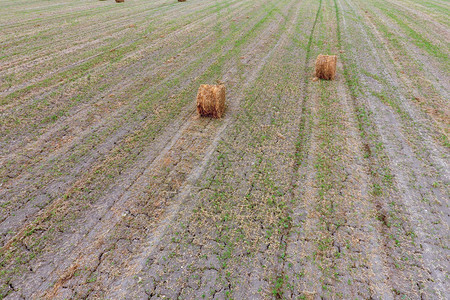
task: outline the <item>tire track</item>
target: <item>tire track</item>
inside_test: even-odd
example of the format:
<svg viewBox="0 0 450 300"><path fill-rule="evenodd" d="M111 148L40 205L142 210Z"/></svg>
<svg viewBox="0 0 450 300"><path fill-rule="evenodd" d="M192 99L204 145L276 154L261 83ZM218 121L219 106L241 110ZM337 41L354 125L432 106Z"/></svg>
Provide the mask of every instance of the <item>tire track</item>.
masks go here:
<svg viewBox="0 0 450 300"><path fill-rule="evenodd" d="M303 113L305 119L301 122L297 154L299 159L297 172L293 179L294 194L294 198L302 199L301 203L293 207L291 229L285 234L286 244L282 269L277 277L283 285L277 294L279 298L296 298L300 297L313 298L321 297L340 298L376 298L391 299L392 295L389 291L382 246L380 242L379 226L375 220L375 208L369 195L369 179L366 173L367 165L364 161L357 123L348 94L346 79L339 76L343 69L342 63L338 64L338 76L334 82L313 83L308 80L311 73L308 59L305 64L304 75L306 82ZM318 36L317 42L320 46L322 39L340 46L339 17L336 11L336 34L334 38ZM333 4L328 0L324 4L322 20L329 20ZM312 52L314 31L310 36L308 52ZM323 24L321 20L321 27L333 28L329 21Z"/></svg>
<svg viewBox="0 0 450 300"><path fill-rule="evenodd" d="M322 7L323 0L320 0L309 35L306 50L306 54L303 69L303 76L302 89L303 93L301 97L301 108L299 112L300 120L298 130L299 133L295 151L296 163L293 173L292 184L293 190L292 199L300 198L298 194L295 190L296 186L300 187L307 186L311 182L315 175L315 171L306 166L308 164L302 164L303 159L307 158L307 161L312 161L317 153L311 141L314 137L314 133L311 129L315 127L311 122L311 116L312 108L309 101L313 95L311 90L312 86L310 81L311 73L310 65L311 61L311 55L313 40ZM292 217L292 221L286 229L282 237L282 245L284 242L284 248L282 248L280 257L284 257L288 258L292 256L293 249L292 231L295 231L296 225L302 222L302 217L305 211L299 211L300 206L290 207ZM279 299L283 297L283 290L287 289L285 281L285 277L294 278L288 268L288 263L286 259L281 265L279 270L275 270L275 277L281 284L277 287L275 296ZM306 177L299 175L302 170L301 174L307 174ZM301 182L297 182L298 178L302 178ZM294 297L293 293L286 297ZM295 268L300 267L296 263ZM289 282L289 286L293 284Z"/></svg>

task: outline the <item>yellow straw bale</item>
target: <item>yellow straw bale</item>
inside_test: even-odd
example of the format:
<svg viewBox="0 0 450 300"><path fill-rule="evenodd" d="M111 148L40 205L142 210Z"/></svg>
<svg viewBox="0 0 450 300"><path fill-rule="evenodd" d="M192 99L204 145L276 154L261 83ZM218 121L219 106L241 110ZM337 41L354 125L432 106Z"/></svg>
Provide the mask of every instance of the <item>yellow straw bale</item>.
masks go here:
<svg viewBox="0 0 450 300"><path fill-rule="evenodd" d="M200 116L210 116L216 118L221 118L224 112L225 108L225 86L221 84L216 85L200 85L197 96L197 111Z"/></svg>
<svg viewBox="0 0 450 300"><path fill-rule="evenodd" d="M330 80L334 80L336 72L336 69L337 59L336 55L319 55L317 58L315 65L315 76L320 79Z"/></svg>

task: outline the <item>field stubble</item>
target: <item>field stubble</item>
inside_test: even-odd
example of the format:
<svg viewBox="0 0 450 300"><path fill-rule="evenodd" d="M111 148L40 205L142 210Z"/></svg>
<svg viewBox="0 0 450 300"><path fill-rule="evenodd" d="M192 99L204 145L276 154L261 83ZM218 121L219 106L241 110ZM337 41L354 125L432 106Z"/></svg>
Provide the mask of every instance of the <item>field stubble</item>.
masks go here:
<svg viewBox="0 0 450 300"><path fill-rule="evenodd" d="M2 6L0 68L1 137L0 142L0 298L217 298L306 299L323 298L444 299L448 286L448 76L447 48L442 33L448 31L448 4L435 1L426 5L414 0L336 0L304 1L284 0L273 4L260 1L199 1L175 2L130 0L121 5L101 1L55 2L29 1L8 1ZM194 96L200 84L223 80L227 89L227 109L221 121L196 117ZM319 54L338 54L337 78L333 81L313 81L314 59ZM414 21L418 17L426 23L423 28Z"/></svg>

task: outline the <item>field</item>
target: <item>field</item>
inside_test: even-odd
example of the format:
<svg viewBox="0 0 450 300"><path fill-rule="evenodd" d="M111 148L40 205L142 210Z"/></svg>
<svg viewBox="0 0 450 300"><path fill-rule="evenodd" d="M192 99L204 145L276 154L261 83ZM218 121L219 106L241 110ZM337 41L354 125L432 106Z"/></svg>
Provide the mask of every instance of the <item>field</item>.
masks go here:
<svg viewBox="0 0 450 300"><path fill-rule="evenodd" d="M222 0L151 0L100 1L94 0L2 0L0 8L0 299L435 299L447 299L450 289L450 195L449 140L450 118L450 3L445 0ZM200 118L196 114L195 99L199 84L223 82L227 90L227 109L222 119ZM338 59L336 80L314 80L314 61L319 54L336 54Z"/></svg>

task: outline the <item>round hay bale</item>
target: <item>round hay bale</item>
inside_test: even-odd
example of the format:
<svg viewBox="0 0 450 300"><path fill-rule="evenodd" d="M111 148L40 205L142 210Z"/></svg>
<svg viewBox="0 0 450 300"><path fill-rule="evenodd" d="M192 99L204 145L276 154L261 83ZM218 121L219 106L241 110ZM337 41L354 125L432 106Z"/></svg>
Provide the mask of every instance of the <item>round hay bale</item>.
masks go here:
<svg viewBox="0 0 450 300"><path fill-rule="evenodd" d="M315 76L318 78L328 80L334 80L336 72L336 69L337 59L336 55L319 55L316 60L315 67Z"/></svg>
<svg viewBox="0 0 450 300"><path fill-rule="evenodd" d="M204 85L200 85L197 96L197 111L200 116L210 116L216 118L221 118L224 112L225 108L225 86L221 84L215 85L206 85L202 84Z"/></svg>

